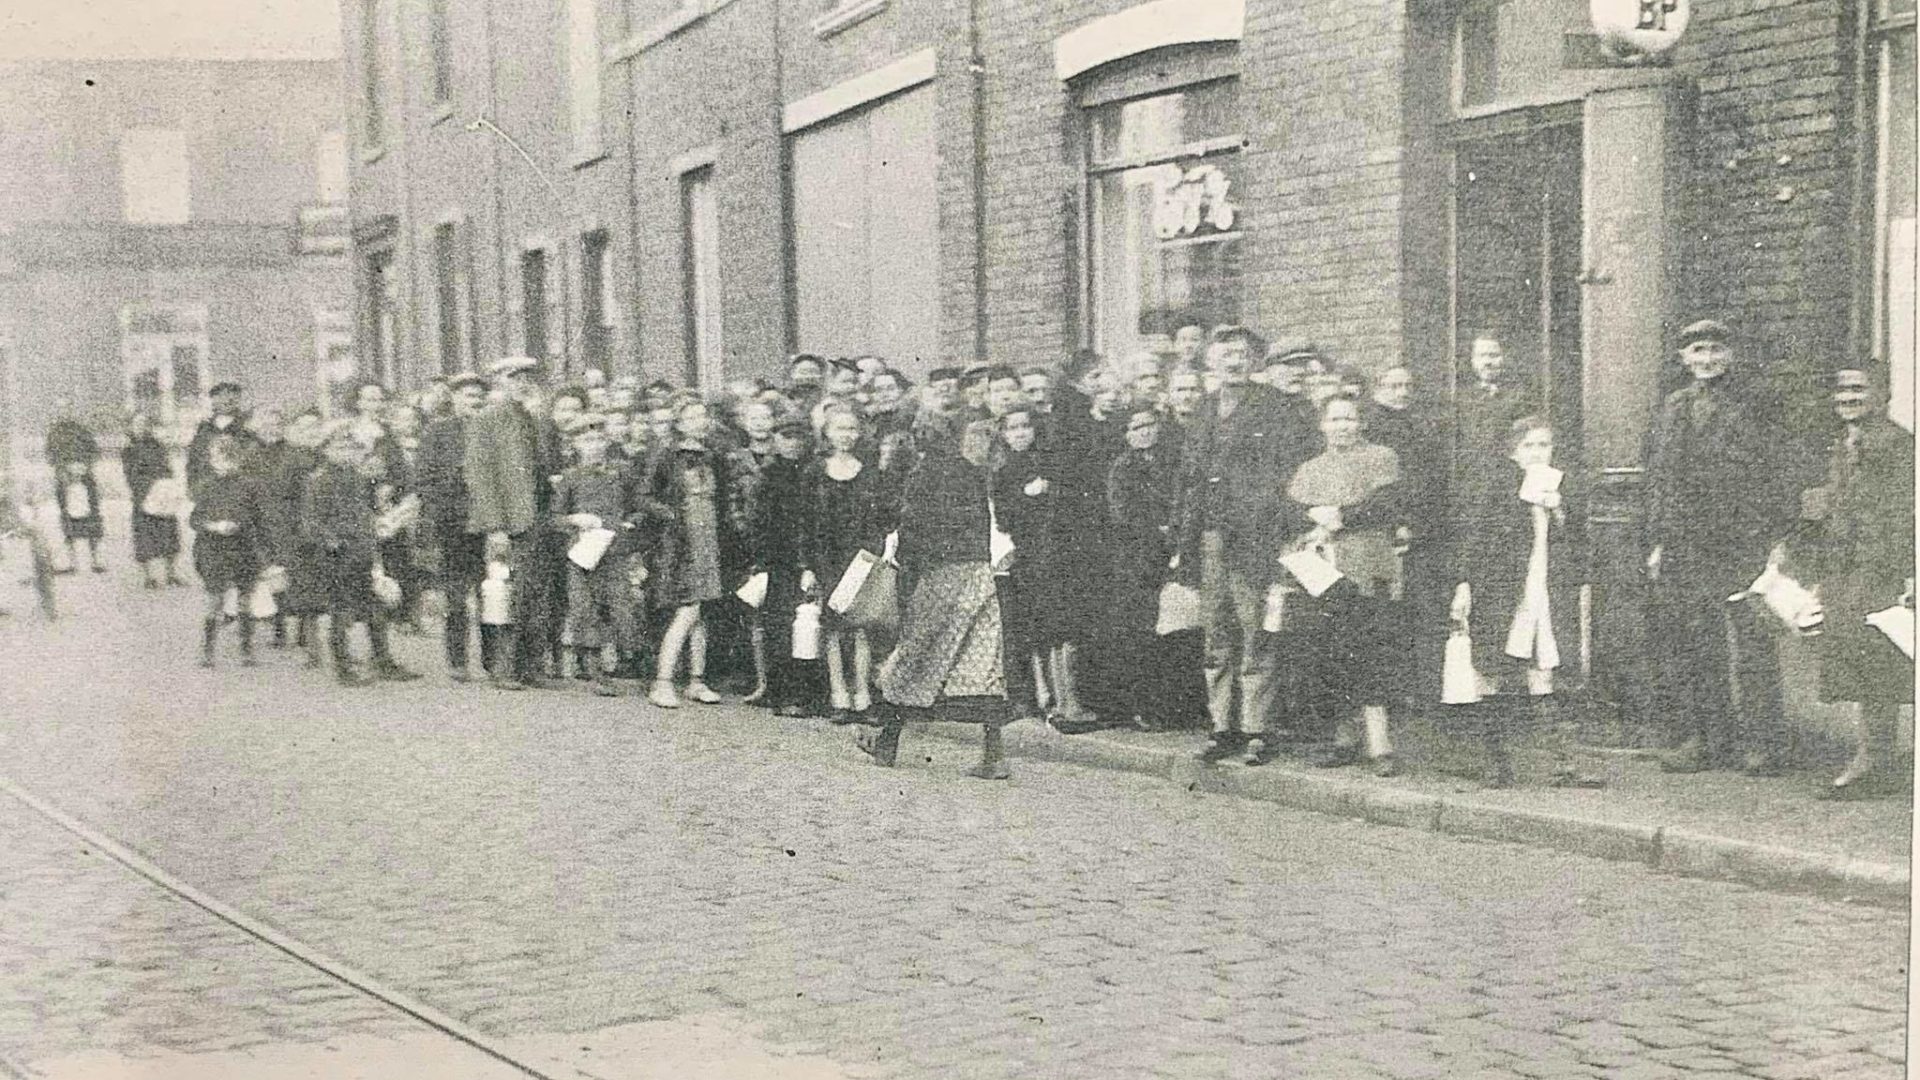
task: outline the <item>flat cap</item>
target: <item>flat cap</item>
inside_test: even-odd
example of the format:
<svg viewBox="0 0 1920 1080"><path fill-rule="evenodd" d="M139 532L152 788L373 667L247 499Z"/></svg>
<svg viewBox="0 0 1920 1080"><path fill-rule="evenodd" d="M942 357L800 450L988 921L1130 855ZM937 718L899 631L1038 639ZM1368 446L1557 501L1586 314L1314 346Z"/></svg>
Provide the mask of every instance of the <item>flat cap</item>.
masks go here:
<svg viewBox="0 0 1920 1080"><path fill-rule="evenodd" d="M538 369L540 362L536 359L524 356L509 356L494 361L488 368L488 373L495 377L500 377Z"/></svg>
<svg viewBox="0 0 1920 1080"><path fill-rule="evenodd" d="M210 396L226 393L238 393L242 391L241 385L234 381L221 381L214 384L210 387L208 392Z"/></svg>
<svg viewBox="0 0 1920 1080"><path fill-rule="evenodd" d="M1726 325L1715 319L1702 319L1688 325L1681 330L1675 341L1675 348L1683 349L1702 341L1730 342L1733 338L1732 332Z"/></svg>

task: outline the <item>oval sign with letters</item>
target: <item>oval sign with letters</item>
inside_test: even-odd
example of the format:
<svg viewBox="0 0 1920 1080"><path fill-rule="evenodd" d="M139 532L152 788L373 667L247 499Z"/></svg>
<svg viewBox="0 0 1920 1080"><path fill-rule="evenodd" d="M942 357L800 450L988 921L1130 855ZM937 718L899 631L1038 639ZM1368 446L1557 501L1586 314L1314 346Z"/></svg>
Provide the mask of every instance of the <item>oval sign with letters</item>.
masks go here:
<svg viewBox="0 0 1920 1080"><path fill-rule="evenodd" d="M1690 0L1589 0L1591 25L1603 49L1613 58L1626 63L1636 63L1660 57L1673 47L1684 34L1690 18Z"/></svg>

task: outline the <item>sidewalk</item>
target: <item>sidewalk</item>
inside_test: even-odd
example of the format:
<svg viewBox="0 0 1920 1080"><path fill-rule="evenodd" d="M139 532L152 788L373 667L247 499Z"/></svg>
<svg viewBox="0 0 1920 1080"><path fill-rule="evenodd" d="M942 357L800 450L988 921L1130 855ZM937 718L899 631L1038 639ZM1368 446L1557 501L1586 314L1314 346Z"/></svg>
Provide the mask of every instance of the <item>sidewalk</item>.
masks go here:
<svg viewBox="0 0 1920 1080"><path fill-rule="evenodd" d="M1005 730L1009 755L1161 776L1195 791L1230 795L1385 824L1531 845L1603 858L1641 862L1670 872L1903 908L1910 902L1912 807L1909 801L1822 802L1813 798L1826 773L1760 779L1725 773L1670 775L1644 754L1600 752L1596 765L1610 783L1604 791L1527 787L1493 790L1422 764L1417 743L1402 750L1412 767L1403 776L1380 779L1361 768L1317 769L1285 756L1264 767L1201 763L1192 756L1205 742L1203 734L1114 731L1070 737L1034 723L1018 723ZM969 743L979 738L977 726L929 723L926 734Z"/></svg>
<svg viewBox="0 0 1920 1080"><path fill-rule="evenodd" d="M1564 790L1530 786L1494 791L1444 771L1448 759L1476 763L1457 741L1410 722L1395 732L1409 773L1383 780L1360 768L1316 770L1286 756L1261 769L1230 762L1205 766L1192 757L1205 741L1201 733L1162 734L1118 731L1071 737L1025 721L1006 729L1008 751L1015 756L1127 771L1169 779L1197 792L1231 795L1364 820L1642 863L1671 872L1905 908L1910 887L1912 807L1907 801L1823 802L1813 798L1830 770L1761 780L1722 772L1680 776L1663 773L1643 754L1599 751L1592 764L1610 780L1605 790ZM13 608L10 633L23 671L78 650L121 649L134 656L152 644L153 624L123 618L136 609L189 628L199 601L197 590L140 595L122 547L109 550L116 573L99 579L85 574L60 579L61 607L74 616L46 627L31 610L31 592L0 579L0 607ZM440 670L435 636L395 638L402 661L431 676ZM926 733L956 741L977 741L977 727L931 723ZM1515 757L1523 785L1540 770L1520 746ZM785 721L788 737L805 738L816 721Z"/></svg>

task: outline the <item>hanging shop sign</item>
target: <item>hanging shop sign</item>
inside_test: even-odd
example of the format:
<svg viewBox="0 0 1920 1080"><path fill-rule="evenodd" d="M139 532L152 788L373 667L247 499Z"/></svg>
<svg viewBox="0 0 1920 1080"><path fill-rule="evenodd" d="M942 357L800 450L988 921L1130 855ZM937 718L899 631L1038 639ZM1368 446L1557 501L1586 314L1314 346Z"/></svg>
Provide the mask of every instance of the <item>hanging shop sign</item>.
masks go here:
<svg viewBox="0 0 1920 1080"><path fill-rule="evenodd" d="M1683 36L1690 20L1690 0L1589 0L1590 23L1602 56L1616 64L1626 66L1659 62Z"/></svg>

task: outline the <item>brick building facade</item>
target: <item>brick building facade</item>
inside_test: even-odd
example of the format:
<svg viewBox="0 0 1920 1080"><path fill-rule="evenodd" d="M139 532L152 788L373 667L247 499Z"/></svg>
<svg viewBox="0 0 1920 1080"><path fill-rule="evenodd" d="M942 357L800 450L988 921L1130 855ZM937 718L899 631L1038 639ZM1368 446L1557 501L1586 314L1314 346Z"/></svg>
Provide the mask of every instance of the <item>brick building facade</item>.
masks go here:
<svg viewBox="0 0 1920 1080"><path fill-rule="evenodd" d="M234 378L249 385L256 400L301 406L319 399L327 371L350 368L352 287L346 232L347 146L338 61L17 61L0 65L0 208L0 360L9 444L32 460L56 398L70 398L111 442L129 408L144 408L163 423L190 423L204 407L204 391L215 381Z"/></svg>
<svg viewBox="0 0 1920 1080"><path fill-rule="evenodd" d="M402 386L514 351L541 354L559 374L590 366L693 384L778 373L788 352L881 353L913 372L943 361L1050 361L1088 345L1115 359L1165 349L1177 324L1243 321L1282 338L1311 340L1366 371L1404 360L1433 402L1448 401L1474 328L1494 326L1580 467L1597 482L1598 580L1596 649L1631 648L1632 619L1610 622L1604 583L1637 580L1636 512L1643 439L1655 401L1681 377L1667 339L1680 324L1712 314L1739 328L1747 375L1773 407L1811 431L1823 407L1817 376L1846 355L1890 357L1898 394L1912 397L1914 0L1657 0L1624 7L1683 34L1657 63L1609 61L1585 0L490 0L350 0L343 6L357 144L354 210L362 353Z"/></svg>

